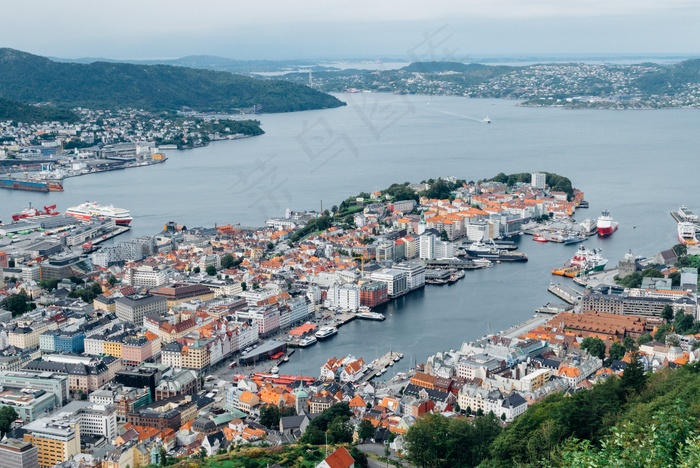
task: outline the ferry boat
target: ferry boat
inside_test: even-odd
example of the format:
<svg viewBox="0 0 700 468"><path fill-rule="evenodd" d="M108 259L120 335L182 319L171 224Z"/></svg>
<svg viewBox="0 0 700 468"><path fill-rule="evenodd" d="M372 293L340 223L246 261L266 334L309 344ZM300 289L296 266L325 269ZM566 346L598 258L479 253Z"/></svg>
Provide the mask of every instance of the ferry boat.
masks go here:
<svg viewBox="0 0 700 468"><path fill-rule="evenodd" d="M592 272L602 271L605 267L608 261L600 255L600 249L589 250L585 246L581 245L573 257L565 263L564 267L560 268L556 268L552 270L552 274L562 276L571 277L571 278Z"/></svg>
<svg viewBox="0 0 700 468"><path fill-rule="evenodd" d="M111 205L105 206L99 205L95 202L87 202L80 205L66 209L65 214L83 220L89 220L94 217L99 218L109 218L113 219L117 225L128 226L133 219L131 216L129 211L121 208L117 208Z"/></svg>
<svg viewBox="0 0 700 468"><path fill-rule="evenodd" d="M610 214L610 212L606 210L603 210L601 215L597 221L597 231L599 236L605 236L610 235L615 232L618 228L618 223L614 221Z"/></svg>
<svg viewBox="0 0 700 468"><path fill-rule="evenodd" d="M465 251L472 257L483 258L493 261L528 261L527 255L523 253L510 252L508 251L499 249L492 241L488 244L478 241L466 247Z"/></svg>
<svg viewBox="0 0 700 468"><path fill-rule="evenodd" d="M358 312L355 316L359 319L381 321L385 320L385 316L383 314L374 312Z"/></svg>
<svg viewBox="0 0 700 468"><path fill-rule="evenodd" d="M37 208L33 207L30 201L28 205L23 211L11 215L13 221L18 221L22 219L37 217L44 217L55 216L61 214L57 211L55 211L56 205L44 206L42 211L38 210Z"/></svg>
<svg viewBox="0 0 700 468"><path fill-rule="evenodd" d="M677 226L678 234L678 238L681 243L687 245L698 245L699 242L696 236L696 225L690 222L684 222L679 222Z"/></svg>
<svg viewBox="0 0 700 468"><path fill-rule="evenodd" d="M700 221L697 215L692 211L684 205L681 205L677 212L678 218L682 221L693 223Z"/></svg>
<svg viewBox="0 0 700 468"><path fill-rule="evenodd" d="M323 327L313 335L319 340L324 340L329 338L333 336L338 333L338 329L335 327L326 326L328 327Z"/></svg>
<svg viewBox="0 0 700 468"><path fill-rule="evenodd" d="M299 343L299 347L305 348L317 343L317 338L314 336L310 336L303 338Z"/></svg>

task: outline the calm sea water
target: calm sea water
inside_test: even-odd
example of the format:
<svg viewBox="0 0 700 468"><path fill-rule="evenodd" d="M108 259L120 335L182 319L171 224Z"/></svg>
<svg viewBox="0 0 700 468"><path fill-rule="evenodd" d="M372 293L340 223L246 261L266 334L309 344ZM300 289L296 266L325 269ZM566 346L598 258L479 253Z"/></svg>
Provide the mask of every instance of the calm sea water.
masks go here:
<svg viewBox="0 0 700 468"><path fill-rule="evenodd" d="M11 212L22 209L29 200L38 206L56 203L61 210L89 199L130 209L134 218L132 235L155 234L170 220L192 227L227 223L260 226L268 216L282 215L285 209L310 210L331 207L350 195L382 189L393 183L453 175L473 181L500 173L548 171L568 176L577 188L584 190L592 208L578 211L575 218L597 217L602 209L609 209L620 225L618 233L607 239L590 239L587 247L600 247L612 266L629 250L647 257L675 243L675 224L668 213L682 203L700 212L700 187L697 175L700 117L697 110L601 111L521 108L511 101L370 94L346 94L338 96L350 105L339 109L258 116L267 134L260 137L230 142L218 142L201 149L169 153L169 160L163 165L68 179L63 193L40 194L0 190L0 218L7 220ZM458 347L463 341L501 330L530 317L535 308L555 298L546 292L551 269L569 259L577 247L532 242L528 236L520 244L531 260L526 264L501 264L494 268L467 273L466 278L451 286L429 286L385 307L386 321L380 323L356 321L344 327L335 338L295 354L282 371L315 375L327 356L351 353L368 361L392 349L420 362L435 351ZM408 367L409 358L396 368ZM481 122L488 115L493 124Z"/></svg>

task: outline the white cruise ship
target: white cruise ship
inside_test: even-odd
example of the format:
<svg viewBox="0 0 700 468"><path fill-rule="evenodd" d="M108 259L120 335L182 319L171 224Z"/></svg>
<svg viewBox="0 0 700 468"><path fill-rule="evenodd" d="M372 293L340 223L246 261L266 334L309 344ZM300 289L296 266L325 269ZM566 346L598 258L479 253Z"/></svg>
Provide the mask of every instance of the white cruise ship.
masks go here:
<svg viewBox="0 0 700 468"><path fill-rule="evenodd" d="M332 327L328 326L329 327L323 327L313 335L319 340L322 340L327 339L333 336L338 333L338 329L336 327Z"/></svg>
<svg viewBox="0 0 700 468"><path fill-rule="evenodd" d="M109 218L114 219L117 225L128 226L133 219L129 211L125 209L115 207L111 205L105 206L99 205L95 202L87 202L77 206L68 208L65 213L66 215L75 217L84 220L89 220L92 218L96 218L100 219Z"/></svg>

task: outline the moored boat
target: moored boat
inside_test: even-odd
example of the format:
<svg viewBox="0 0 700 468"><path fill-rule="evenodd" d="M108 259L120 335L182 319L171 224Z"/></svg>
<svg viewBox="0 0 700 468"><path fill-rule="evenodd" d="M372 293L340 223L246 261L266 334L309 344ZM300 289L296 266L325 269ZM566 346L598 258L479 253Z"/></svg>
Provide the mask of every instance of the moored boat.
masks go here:
<svg viewBox="0 0 700 468"><path fill-rule="evenodd" d="M603 270L607 264L608 260L602 257L599 249L590 250L581 244L573 257L565 263L564 267L552 269L552 274L560 276L564 276L573 278L582 274L586 274Z"/></svg>
<svg viewBox="0 0 700 468"><path fill-rule="evenodd" d="M68 208L65 213L66 215L85 220L89 220L94 217L99 219L104 218L109 218L113 219L117 225L128 226L133 219L129 211L124 209L115 207L111 205L105 206L99 205L95 202L87 202L77 206Z"/></svg>
<svg viewBox="0 0 700 468"><path fill-rule="evenodd" d="M603 210L600 217L598 219L596 224L597 228L597 232L599 236L606 236L610 235L615 232L618 228L618 223L614 221L608 210Z"/></svg>
<svg viewBox="0 0 700 468"><path fill-rule="evenodd" d="M314 336L310 336L303 338L299 343L299 347L303 347L301 348L312 346L312 345L317 343L317 338Z"/></svg>
<svg viewBox="0 0 700 468"><path fill-rule="evenodd" d="M61 214L57 211L55 211L56 205L44 206L42 211L38 210L37 208L33 207L31 202L29 202L28 206L22 211L11 215L13 221L19 221L20 219L24 219L38 217L46 217L55 216Z"/></svg>
<svg viewBox="0 0 700 468"><path fill-rule="evenodd" d="M319 340L324 340L329 338L333 336L338 333L338 329L336 327L326 326L328 327L323 327L313 335Z"/></svg>
<svg viewBox="0 0 700 468"><path fill-rule="evenodd" d="M538 242L544 243L548 242L547 238L539 234L537 234L533 236L533 241Z"/></svg>
<svg viewBox="0 0 700 468"><path fill-rule="evenodd" d="M679 222L677 226L678 236L679 241L683 244L694 246L694 245L698 245L699 242L696 235L697 231L696 225L690 222L684 222Z"/></svg>

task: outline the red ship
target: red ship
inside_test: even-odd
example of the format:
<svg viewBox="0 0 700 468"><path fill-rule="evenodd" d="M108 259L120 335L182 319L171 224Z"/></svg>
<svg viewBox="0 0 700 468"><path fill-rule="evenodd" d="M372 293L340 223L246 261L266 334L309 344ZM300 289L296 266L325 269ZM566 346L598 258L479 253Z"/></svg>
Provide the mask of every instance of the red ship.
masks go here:
<svg viewBox="0 0 700 468"><path fill-rule="evenodd" d="M14 222L23 219L44 216L55 216L61 214L57 211L55 211L56 205L44 206L43 211L34 208L30 202L28 206L21 212L12 214L11 216Z"/></svg>

